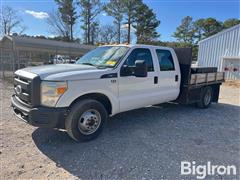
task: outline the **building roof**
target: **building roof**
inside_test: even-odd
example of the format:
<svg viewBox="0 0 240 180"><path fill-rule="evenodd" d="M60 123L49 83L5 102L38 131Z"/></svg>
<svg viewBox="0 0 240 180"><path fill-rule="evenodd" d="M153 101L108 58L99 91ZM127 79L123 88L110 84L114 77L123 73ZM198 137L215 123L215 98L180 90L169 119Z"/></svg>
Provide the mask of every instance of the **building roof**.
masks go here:
<svg viewBox="0 0 240 180"><path fill-rule="evenodd" d="M95 46L91 45L82 45L84 44L66 42L53 40L43 39L35 38L31 37L13 36L7 36L7 35L3 37L1 41L3 45L4 40L8 40L12 42L14 47L15 48L20 50L31 51L54 53L64 54L79 55L83 54L95 48Z"/></svg>
<svg viewBox="0 0 240 180"><path fill-rule="evenodd" d="M209 37L198 42L199 45L201 43L209 40L219 36L221 35L229 32L236 29L239 29L240 32L240 24L239 24L237 25L236 25L230 28L224 30L216 34Z"/></svg>

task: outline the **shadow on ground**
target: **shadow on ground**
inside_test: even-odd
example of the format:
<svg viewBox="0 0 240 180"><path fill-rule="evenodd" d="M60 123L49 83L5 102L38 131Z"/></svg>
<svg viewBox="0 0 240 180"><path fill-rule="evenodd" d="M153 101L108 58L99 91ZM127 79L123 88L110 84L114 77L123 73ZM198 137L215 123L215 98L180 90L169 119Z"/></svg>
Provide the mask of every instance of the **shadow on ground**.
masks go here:
<svg viewBox="0 0 240 180"><path fill-rule="evenodd" d="M54 161L56 165L63 168L72 174L82 179L127 179L138 178L157 179L162 178L175 179L180 177L180 161L195 161L198 163L206 164L208 160L216 164L229 164L240 165L238 159L240 150L239 149L240 144L239 137L240 110L239 106L234 106L226 104L213 104L211 108L207 109L196 109L195 107L170 104L164 104L158 106L140 109L120 114L110 119L106 128L98 139L89 142L81 143L77 143L70 139L66 133L62 131L43 129L36 129L32 135L34 142L41 152Z"/></svg>

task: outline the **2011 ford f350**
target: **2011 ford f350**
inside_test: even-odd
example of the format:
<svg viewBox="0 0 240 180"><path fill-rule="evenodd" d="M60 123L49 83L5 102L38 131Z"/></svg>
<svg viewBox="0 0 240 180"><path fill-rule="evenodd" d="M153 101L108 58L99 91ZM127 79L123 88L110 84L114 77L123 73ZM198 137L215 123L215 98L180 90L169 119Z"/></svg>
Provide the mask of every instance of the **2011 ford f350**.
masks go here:
<svg viewBox="0 0 240 180"><path fill-rule="evenodd" d="M99 47L91 51L82 57L74 64L64 64L30 67L15 71L14 86L15 93L11 99L13 109L15 114L21 119L34 126L65 129L72 138L77 141L83 141L90 140L97 137L103 129L108 117L121 112L156 104L173 101L183 104L195 104L201 108L206 108L210 106L211 102L218 102L220 85L224 80L224 73L217 72L217 68L191 68L192 58L192 53L190 48L178 49L163 47L144 45L111 45Z"/></svg>

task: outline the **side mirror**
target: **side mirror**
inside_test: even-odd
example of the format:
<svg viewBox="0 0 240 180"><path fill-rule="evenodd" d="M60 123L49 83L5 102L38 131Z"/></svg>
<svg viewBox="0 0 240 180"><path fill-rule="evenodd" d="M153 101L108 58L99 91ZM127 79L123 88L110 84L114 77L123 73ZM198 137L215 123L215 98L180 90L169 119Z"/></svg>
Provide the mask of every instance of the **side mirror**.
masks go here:
<svg viewBox="0 0 240 180"><path fill-rule="evenodd" d="M123 65L120 71L120 75L123 76L128 76L132 75L132 74L129 67L127 65Z"/></svg>
<svg viewBox="0 0 240 180"><path fill-rule="evenodd" d="M148 69L145 61L143 60L136 60L135 63L135 68L134 75L137 77L147 77L147 75Z"/></svg>

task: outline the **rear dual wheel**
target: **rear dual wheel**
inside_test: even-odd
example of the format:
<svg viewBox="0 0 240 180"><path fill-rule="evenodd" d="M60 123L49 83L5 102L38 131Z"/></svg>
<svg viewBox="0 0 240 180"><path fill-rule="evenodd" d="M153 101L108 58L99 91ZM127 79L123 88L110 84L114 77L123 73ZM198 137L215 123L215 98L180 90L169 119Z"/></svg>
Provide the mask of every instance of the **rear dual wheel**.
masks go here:
<svg viewBox="0 0 240 180"><path fill-rule="evenodd" d="M88 141L96 138L102 131L105 125L108 118L108 114L104 106L99 102L95 100L91 99L88 99L80 101L73 105L67 118L66 117L65 126L66 130L70 137L77 141Z"/></svg>
<svg viewBox="0 0 240 180"><path fill-rule="evenodd" d="M200 100L197 104L197 107L202 108L207 108L211 105L213 93L212 88L211 86L208 86L204 88L201 94Z"/></svg>

